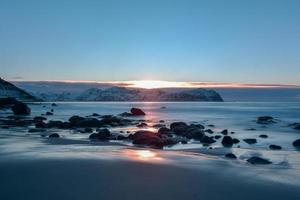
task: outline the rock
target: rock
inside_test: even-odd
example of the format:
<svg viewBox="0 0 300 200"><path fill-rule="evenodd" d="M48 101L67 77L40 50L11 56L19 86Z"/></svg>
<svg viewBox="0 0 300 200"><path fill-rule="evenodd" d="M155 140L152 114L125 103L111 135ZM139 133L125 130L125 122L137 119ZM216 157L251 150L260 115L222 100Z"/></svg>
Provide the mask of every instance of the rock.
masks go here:
<svg viewBox="0 0 300 200"><path fill-rule="evenodd" d="M226 158L235 159L237 159L236 155L233 154L233 153L229 153L225 155Z"/></svg>
<svg viewBox="0 0 300 200"><path fill-rule="evenodd" d="M97 117L101 116L100 115L96 113L93 113L92 116Z"/></svg>
<svg viewBox="0 0 300 200"><path fill-rule="evenodd" d="M211 134L215 133L211 130L211 129L207 129L207 130L204 131Z"/></svg>
<svg viewBox="0 0 300 200"><path fill-rule="evenodd" d="M203 125L199 124L191 124L190 127L193 128L201 129L205 129L205 127Z"/></svg>
<svg viewBox="0 0 300 200"><path fill-rule="evenodd" d="M76 127L100 127L104 124L102 122L97 119L93 118L85 118L84 120L80 121L73 125Z"/></svg>
<svg viewBox="0 0 300 200"><path fill-rule="evenodd" d="M119 140L124 140L128 138L122 135L118 135L116 139Z"/></svg>
<svg viewBox="0 0 300 200"><path fill-rule="evenodd" d="M215 135L214 137L215 139L219 139L223 136L219 135Z"/></svg>
<svg viewBox="0 0 300 200"><path fill-rule="evenodd" d="M144 145L153 146L151 147L159 148L163 148L164 144L165 145L163 140L159 137L157 133L145 130L141 130L136 132L132 135L129 136L129 139L133 140L133 144Z"/></svg>
<svg viewBox="0 0 300 200"><path fill-rule="evenodd" d="M92 133L93 131L93 129L89 127L88 127L84 129L84 132L87 133Z"/></svg>
<svg viewBox="0 0 300 200"><path fill-rule="evenodd" d="M46 130L42 129L36 128L32 128L27 131L30 133L43 132Z"/></svg>
<svg viewBox="0 0 300 200"><path fill-rule="evenodd" d="M67 129L71 127L71 124L67 122L57 121L50 121L46 124L46 128L56 128L63 129Z"/></svg>
<svg viewBox="0 0 300 200"><path fill-rule="evenodd" d="M133 116L142 116L146 115L141 109L137 108L132 108L130 111Z"/></svg>
<svg viewBox="0 0 300 200"><path fill-rule="evenodd" d="M233 143L233 139L229 136L224 136L221 143L222 143L224 147L232 147Z"/></svg>
<svg viewBox="0 0 300 200"><path fill-rule="evenodd" d="M228 134L228 130L226 129L222 131L221 134L226 135Z"/></svg>
<svg viewBox="0 0 300 200"><path fill-rule="evenodd" d="M249 131L255 131L257 129L253 128L249 128L245 130Z"/></svg>
<svg viewBox="0 0 300 200"><path fill-rule="evenodd" d="M247 162L251 163L252 164L263 164L263 165L267 164L271 164L272 162L266 159L254 156L255 157L252 157L248 159L247 158Z"/></svg>
<svg viewBox="0 0 300 200"><path fill-rule="evenodd" d="M16 115L30 115L31 111L31 110L25 103L19 102L15 104L14 104L12 108L11 108L15 116Z"/></svg>
<svg viewBox="0 0 300 200"><path fill-rule="evenodd" d="M148 124L143 122L141 123L137 125L135 125L139 128L143 128L148 126Z"/></svg>
<svg viewBox="0 0 300 200"><path fill-rule="evenodd" d="M46 112L46 115L53 115L53 113L51 112Z"/></svg>
<svg viewBox="0 0 300 200"><path fill-rule="evenodd" d="M47 127L46 122L45 124L42 120L41 122L36 122L35 125L36 128L46 128Z"/></svg>
<svg viewBox="0 0 300 200"><path fill-rule="evenodd" d="M283 148L281 146L275 145L270 145L269 148L273 150L281 150Z"/></svg>
<svg viewBox="0 0 300 200"><path fill-rule="evenodd" d="M159 123L164 123L165 121L164 120L160 120Z"/></svg>
<svg viewBox="0 0 300 200"><path fill-rule="evenodd" d="M171 129L165 127L161 127L158 131L158 132L160 135L164 135L165 134L166 135L171 134L172 130L171 132Z"/></svg>
<svg viewBox="0 0 300 200"><path fill-rule="evenodd" d="M181 144L187 144L187 141L183 140L182 139Z"/></svg>
<svg viewBox="0 0 300 200"><path fill-rule="evenodd" d="M249 144L253 144L257 143L257 140L255 139L250 138L246 139L243 139L243 141Z"/></svg>
<svg viewBox="0 0 300 200"><path fill-rule="evenodd" d="M3 108L10 107L19 102L19 100L18 102L15 98L11 97L8 97L4 98L0 98L0 108Z"/></svg>
<svg viewBox="0 0 300 200"><path fill-rule="evenodd" d="M232 140L234 144L236 144L240 142L240 140L236 138L232 138L234 139Z"/></svg>
<svg viewBox="0 0 300 200"><path fill-rule="evenodd" d="M40 122L44 122L42 121L47 120L47 118L40 116L36 116L36 118L35 116L33 120L35 123Z"/></svg>
<svg viewBox="0 0 300 200"><path fill-rule="evenodd" d="M214 127L216 126L212 124L210 124L206 126L210 127Z"/></svg>
<svg viewBox="0 0 300 200"><path fill-rule="evenodd" d="M112 135L111 134L109 130L105 128L103 129L98 129L98 132L96 133L92 133L89 137L89 139L104 140L109 140Z"/></svg>
<svg viewBox="0 0 300 200"><path fill-rule="evenodd" d="M275 123L274 118L270 116L262 116L258 117L256 122L259 124L266 124Z"/></svg>
<svg viewBox="0 0 300 200"><path fill-rule="evenodd" d="M296 140L292 143L294 147L299 148L300 148L300 139L298 139Z"/></svg>
<svg viewBox="0 0 300 200"><path fill-rule="evenodd" d="M127 112L122 112L124 113L119 114L119 116L126 117L134 116L132 114Z"/></svg>
<svg viewBox="0 0 300 200"><path fill-rule="evenodd" d="M209 137L205 135L200 139L201 144L202 143L207 144L211 144L216 142L217 141L212 138L214 137Z"/></svg>
<svg viewBox="0 0 300 200"><path fill-rule="evenodd" d="M55 103L50 104L53 106L57 106L57 104Z"/></svg>
<svg viewBox="0 0 300 200"><path fill-rule="evenodd" d="M296 123L294 127L294 129L299 130L300 130L300 123Z"/></svg>
<svg viewBox="0 0 300 200"><path fill-rule="evenodd" d="M167 107L166 106L162 106L161 109L166 109Z"/></svg>
<svg viewBox="0 0 300 200"><path fill-rule="evenodd" d="M268 135L262 134L258 136L261 138L268 138Z"/></svg>
<svg viewBox="0 0 300 200"><path fill-rule="evenodd" d="M186 123L182 122L173 122L175 123L171 123L170 128L175 134L180 135L184 135L185 133L189 127Z"/></svg>
<svg viewBox="0 0 300 200"><path fill-rule="evenodd" d="M85 119L85 118L78 116L73 116L69 118L69 122L73 125L74 125L81 121Z"/></svg>
<svg viewBox="0 0 300 200"><path fill-rule="evenodd" d="M51 134L50 133L49 138L59 138L61 136L59 134L55 133Z"/></svg>

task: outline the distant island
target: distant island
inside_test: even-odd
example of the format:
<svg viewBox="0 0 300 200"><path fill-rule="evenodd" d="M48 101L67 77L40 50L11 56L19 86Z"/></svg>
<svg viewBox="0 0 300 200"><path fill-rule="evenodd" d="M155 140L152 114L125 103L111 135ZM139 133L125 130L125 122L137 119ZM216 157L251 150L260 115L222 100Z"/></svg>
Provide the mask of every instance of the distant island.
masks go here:
<svg viewBox="0 0 300 200"><path fill-rule="evenodd" d="M222 102L223 100L220 94L213 90L204 89L200 88L194 89L186 89L178 91L167 90L159 89L146 89L138 88L116 87L118 86L103 88L91 88L80 91L69 90L48 92L30 91L30 93L0 78L0 97L13 97L19 100L28 101L123 101L138 101L143 102L147 101L168 102L198 101L215 102Z"/></svg>

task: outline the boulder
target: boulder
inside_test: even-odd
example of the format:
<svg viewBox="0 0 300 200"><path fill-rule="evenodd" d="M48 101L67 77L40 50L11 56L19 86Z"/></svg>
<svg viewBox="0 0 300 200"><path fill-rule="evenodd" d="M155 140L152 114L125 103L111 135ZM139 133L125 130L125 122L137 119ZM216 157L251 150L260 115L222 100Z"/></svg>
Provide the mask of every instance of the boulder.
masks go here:
<svg viewBox="0 0 300 200"><path fill-rule="evenodd" d="M300 148L300 139L298 139L296 140L292 143L294 147L299 148Z"/></svg>
<svg viewBox="0 0 300 200"><path fill-rule="evenodd" d="M264 165L267 164L271 164L272 162L266 159L259 157L253 156L255 157L250 157L252 158L247 159L247 163L248 162L252 164L260 164Z"/></svg>
<svg viewBox="0 0 300 200"><path fill-rule="evenodd" d="M46 115L53 115L53 113L51 112L46 112Z"/></svg>
<svg viewBox="0 0 300 200"><path fill-rule="evenodd" d="M226 129L222 131L221 134L226 135L228 134L228 130Z"/></svg>
<svg viewBox="0 0 300 200"><path fill-rule="evenodd" d="M49 138L59 138L61 136L59 134L55 133L51 134L50 133Z"/></svg>
<svg viewBox="0 0 300 200"><path fill-rule="evenodd" d="M299 130L300 130L300 123L296 123L294 127L294 129Z"/></svg>
<svg viewBox="0 0 300 200"><path fill-rule="evenodd" d="M157 133L145 130L141 130L136 132L132 135L129 136L129 139L133 140L133 144L144 145L153 146L151 147L159 148L163 148L164 144L165 145L163 140L159 136Z"/></svg>
<svg viewBox="0 0 300 200"><path fill-rule="evenodd" d="M236 138L232 138L234 139L232 140L234 144L236 144L240 142L240 140Z"/></svg>
<svg viewBox="0 0 300 200"><path fill-rule="evenodd" d="M211 144L216 142L217 141L212 138L214 137L211 137L204 135L200 140L201 143L206 144Z"/></svg>
<svg viewBox="0 0 300 200"><path fill-rule="evenodd" d="M85 118L78 116L73 116L69 118L69 122L73 125L75 125L79 122L85 119Z"/></svg>
<svg viewBox="0 0 300 200"><path fill-rule="evenodd" d="M256 122L259 124L266 124L275 123L274 118L270 116L262 116L258 117Z"/></svg>
<svg viewBox="0 0 300 200"><path fill-rule="evenodd" d="M21 102L16 102L18 103L14 104L12 108L11 108L15 116L16 115L30 115L31 111L31 110L26 104Z"/></svg>
<svg viewBox="0 0 300 200"><path fill-rule="evenodd" d="M262 134L258 136L261 138L268 138L268 135Z"/></svg>
<svg viewBox="0 0 300 200"><path fill-rule="evenodd" d="M173 122L175 123L171 123L170 128L175 134L180 135L184 135L189 127L185 122Z"/></svg>
<svg viewBox="0 0 300 200"><path fill-rule="evenodd" d="M207 129L207 130L204 131L211 134L215 133L211 130L211 129Z"/></svg>
<svg viewBox="0 0 300 200"><path fill-rule="evenodd" d="M252 138L246 138L248 139L243 139L243 141L249 144L253 144L257 143L257 140Z"/></svg>
<svg viewBox="0 0 300 200"><path fill-rule="evenodd" d="M281 150L282 148L282 147L278 145L274 145L272 143L269 147L270 149L275 150Z"/></svg>
<svg viewBox="0 0 300 200"><path fill-rule="evenodd" d="M4 98L0 98L0 108L3 108L10 107L19 102L19 100L18 102L15 98L11 97L8 97Z"/></svg>
<svg viewBox="0 0 300 200"><path fill-rule="evenodd" d="M131 110L130 111L133 116L142 116L146 115L141 109L137 108L131 108Z"/></svg>
<svg viewBox="0 0 300 200"><path fill-rule="evenodd" d="M33 120L35 123L40 122L44 122L42 121L47 120L47 118L40 116L36 116L36 118L35 116Z"/></svg>
<svg viewBox="0 0 300 200"><path fill-rule="evenodd" d="M229 153L225 155L226 158L235 159L237 159L236 155L233 154L233 153Z"/></svg>
<svg viewBox="0 0 300 200"><path fill-rule="evenodd" d="M172 133L171 129L165 127L161 127L158 131L159 134L162 135L166 134L167 135Z"/></svg>
<svg viewBox="0 0 300 200"><path fill-rule="evenodd" d="M140 124L136 125L136 127L141 128L147 127L149 125L147 123L141 122Z"/></svg>
<svg viewBox="0 0 300 200"><path fill-rule="evenodd" d="M98 129L97 133L92 133L89 137L89 139L96 140L109 140L112 135L111 134L109 130L105 128L103 129Z"/></svg>
<svg viewBox="0 0 300 200"><path fill-rule="evenodd" d="M235 143L233 143L233 139L229 136L224 136L221 143L222 143L224 147L233 147L231 146Z"/></svg>
<svg viewBox="0 0 300 200"><path fill-rule="evenodd" d="M215 139L219 139L223 136L219 135L215 135L214 137Z"/></svg>
<svg viewBox="0 0 300 200"><path fill-rule="evenodd" d="M78 122L73 126L78 127L99 127L103 125L103 123L97 119L93 118L85 118L85 119Z"/></svg>

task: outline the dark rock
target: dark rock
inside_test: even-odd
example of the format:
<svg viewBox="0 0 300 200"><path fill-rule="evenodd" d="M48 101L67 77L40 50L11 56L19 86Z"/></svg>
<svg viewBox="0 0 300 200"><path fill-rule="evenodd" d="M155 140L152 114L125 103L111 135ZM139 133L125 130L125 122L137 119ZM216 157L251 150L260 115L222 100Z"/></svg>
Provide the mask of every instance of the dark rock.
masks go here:
<svg viewBox="0 0 300 200"><path fill-rule="evenodd" d="M211 144L216 142L217 141L212 138L214 137L211 137L204 135L200 140L201 143L207 144Z"/></svg>
<svg viewBox="0 0 300 200"><path fill-rule="evenodd" d="M245 130L249 131L255 131L257 129L253 128L249 128Z"/></svg>
<svg viewBox="0 0 300 200"><path fill-rule="evenodd" d="M9 129L9 126L5 125L0 127L3 129Z"/></svg>
<svg viewBox="0 0 300 200"><path fill-rule="evenodd" d="M163 148L164 144L165 145L163 140L159 137L157 133L149 131L143 130L135 132L133 135L130 135L129 139L133 140L133 144L144 145L152 146L156 148Z"/></svg>
<svg viewBox="0 0 300 200"><path fill-rule="evenodd" d="M199 124L191 124L190 127L200 129L205 129L205 127L203 125Z"/></svg>
<svg viewBox="0 0 300 200"><path fill-rule="evenodd" d="M163 124L155 124L151 127L155 128L159 128L164 127L166 126Z"/></svg>
<svg viewBox="0 0 300 200"><path fill-rule="evenodd" d="M104 124L102 122L97 119L93 118L85 118L85 119L80 121L75 124L72 124L76 127L100 127Z"/></svg>
<svg viewBox="0 0 300 200"><path fill-rule="evenodd" d="M105 128L103 129L99 129L97 133L92 133L89 137L89 139L104 140L109 140L112 135L111 134L109 130Z"/></svg>
<svg viewBox="0 0 300 200"><path fill-rule="evenodd" d="M221 134L226 135L228 134L228 130L226 129L222 131Z"/></svg>
<svg viewBox="0 0 300 200"><path fill-rule="evenodd" d="M35 116L33 120L35 123L40 122L44 122L42 121L47 120L47 118L40 116L36 116L36 118Z"/></svg>
<svg viewBox="0 0 300 200"><path fill-rule="evenodd" d="M223 136L219 135L215 135L214 137L215 139L219 139Z"/></svg>
<svg viewBox="0 0 300 200"><path fill-rule="evenodd" d="M141 109L137 108L132 108L130 111L133 116L144 116L145 114Z"/></svg>
<svg viewBox="0 0 300 200"><path fill-rule="evenodd" d="M261 138L268 138L268 135L262 134L258 136Z"/></svg>
<svg viewBox="0 0 300 200"><path fill-rule="evenodd" d="M168 107L162 106L161 109L166 109Z"/></svg>
<svg viewBox="0 0 300 200"><path fill-rule="evenodd" d="M187 144L187 141L183 140L182 142L181 140L181 144Z"/></svg>
<svg viewBox="0 0 300 200"><path fill-rule="evenodd" d="M211 134L215 133L211 130L211 129L207 129L207 130L204 131Z"/></svg>
<svg viewBox="0 0 300 200"><path fill-rule="evenodd" d="M224 136L221 143L222 143L224 147L232 147L233 143L233 139L229 136Z"/></svg>
<svg viewBox="0 0 300 200"><path fill-rule="evenodd" d="M216 126L212 124L210 124L206 126L210 127L214 127Z"/></svg>
<svg viewBox="0 0 300 200"><path fill-rule="evenodd" d="M126 117L134 116L132 114L127 112L122 112L124 113L119 114L119 116Z"/></svg>
<svg viewBox="0 0 300 200"><path fill-rule="evenodd" d="M249 144L253 144L257 143L257 140L255 139L250 138L246 139L243 139L243 141Z"/></svg>
<svg viewBox="0 0 300 200"><path fill-rule="evenodd" d="M298 139L296 140L292 143L294 147L299 148L300 148L300 139Z"/></svg>
<svg viewBox="0 0 300 200"><path fill-rule="evenodd" d="M283 148L281 146L275 145L270 145L269 148L273 150L281 150Z"/></svg>
<svg viewBox="0 0 300 200"><path fill-rule="evenodd" d="M11 97L6 97L8 98L0 98L0 108L3 108L10 107L19 102L19 100L18 102L15 98Z"/></svg>
<svg viewBox="0 0 300 200"><path fill-rule="evenodd" d="M54 133L50 135L49 134L49 138L59 138L61 136L59 134L55 133Z"/></svg>
<svg viewBox="0 0 300 200"><path fill-rule="evenodd" d="M160 120L159 123L164 123L165 121L164 120Z"/></svg>
<svg viewBox="0 0 300 200"><path fill-rule="evenodd" d="M29 133L42 132L46 131L44 129L32 128L28 130Z"/></svg>
<svg viewBox="0 0 300 200"><path fill-rule="evenodd" d="M50 104L53 106L57 106L57 104L55 103Z"/></svg>
<svg viewBox="0 0 300 200"><path fill-rule="evenodd" d="M88 127L84 129L84 132L87 133L92 133L93 131L93 129L89 127Z"/></svg>
<svg viewBox="0 0 300 200"><path fill-rule="evenodd" d="M92 116L96 117L101 116L99 114L95 113L93 113Z"/></svg>
<svg viewBox="0 0 300 200"><path fill-rule="evenodd" d="M158 132L160 135L164 135L165 133L167 135L171 133L172 132L171 129L164 127L163 127L159 129Z"/></svg>
<svg viewBox="0 0 300 200"><path fill-rule="evenodd" d="M234 144L236 144L240 142L240 140L236 138L232 138L234 139L232 140Z"/></svg>
<svg viewBox="0 0 300 200"><path fill-rule="evenodd" d="M73 125L77 124L79 122L84 120L85 118L78 116L73 116L69 118L69 122Z"/></svg>
<svg viewBox="0 0 300 200"><path fill-rule="evenodd" d="M46 128L47 126L47 124L42 121L38 122L36 122L35 125L36 128Z"/></svg>
<svg viewBox="0 0 300 200"><path fill-rule="evenodd" d="M233 154L233 153L229 153L225 155L226 158L235 159L237 159L236 155Z"/></svg>
<svg viewBox="0 0 300 200"><path fill-rule="evenodd" d="M15 116L16 115L30 115L31 111L31 110L26 104L21 102L16 102L18 103L14 104L12 108L11 108Z"/></svg>
<svg viewBox="0 0 300 200"><path fill-rule="evenodd" d="M51 112L46 112L46 115L53 115L53 113Z"/></svg>
<svg viewBox="0 0 300 200"><path fill-rule="evenodd" d="M64 122L60 121L51 121L53 120L49 121L46 125L46 128L63 128L63 126Z"/></svg>
<svg viewBox="0 0 300 200"><path fill-rule="evenodd" d="M139 128L147 127L148 125L149 124L143 122L137 125L135 125Z"/></svg>
<svg viewBox="0 0 300 200"><path fill-rule="evenodd" d="M189 127L186 123L182 122L173 122L175 123L171 123L170 128L175 134L180 135L184 135L185 133Z"/></svg>
<svg viewBox="0 0 300 200"><path fill-rule="evenodd" d="M251 163L252 164L264 164L262 165L269 164L273 163L268 160L263 158L262 158L254 156L255 157L252 157L248 159L247 158L247 162Z"/></svg>
<svg viewBox="0 0 300 200"><path fill-rule="evenodd" d="M262 116L258 117L256 122L259 124L266 124L275 123L274 118L270 116Z"/></svg>
<svg viewBox="0 0 300 200"><path fill-rule="evenodd" d="M299 130L300 130L300 123L296 123L294 127L294 129Z"/></svg>

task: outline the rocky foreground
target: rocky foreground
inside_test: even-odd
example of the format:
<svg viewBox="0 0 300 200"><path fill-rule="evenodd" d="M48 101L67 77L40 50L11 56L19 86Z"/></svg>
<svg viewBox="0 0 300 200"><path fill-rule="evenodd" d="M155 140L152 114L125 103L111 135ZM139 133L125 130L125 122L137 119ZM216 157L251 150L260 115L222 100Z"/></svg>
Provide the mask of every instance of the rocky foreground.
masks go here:
<svg viewBox="0 0 300 200"><path fill-rule="evenodd" d="M3 109L11 109L13 115L0 118L0 125L2 129L7 129L15 127L24 127L31 133L40 133L41 137L56 138L60 138L59 129L66 130L72 130L88 134L88 138L92 141L100 141L125 140L137 146L162 149L165 147L177 144L187 144L191 140L200 142L204 146L208 147L219 140L225 148L238 147L241 140L234 132L227 129L218 132L214 131L214 125L207 125L207 127L201 124L197 123L188 124L184 122L172 122L169 126L162 120L158 123L150 126L147 121L143 120L140 116L146 116L145 112L138 108L133 108L129 111L115 116L111 115L101 115L94 113L89 116L71 116L68 121L54 120L48 120L46 116L53 115L53 111L58 106L53 102L51 111L47 112L41 116L31 116L31 110L28 105L13 98L0 99L0 107ZM266 125L276 123L279 121L270 116L261 116L257 118L256 123ZM268 159L255 156L246 159L250 164L268 164L272 163ZM116 133L110 131L110 128L121 127L133 127L134 125L139 130L132 132L131 131ZM257 138L244 138L242 141L251 145L258 142ZM282 150L281 146L277 144L271 144L269 147L270 150ZM296 149L300 149L300 139L291 142ZM237 156L229 152L225 157L231 159L237 159ZM300 122L289 125L295 129L300 129ZM260 135L259 138L268 139L268 135ZM47 133L49 129L58 131L56 133ZM152 127L155 131L147 130Z"/></svg>

